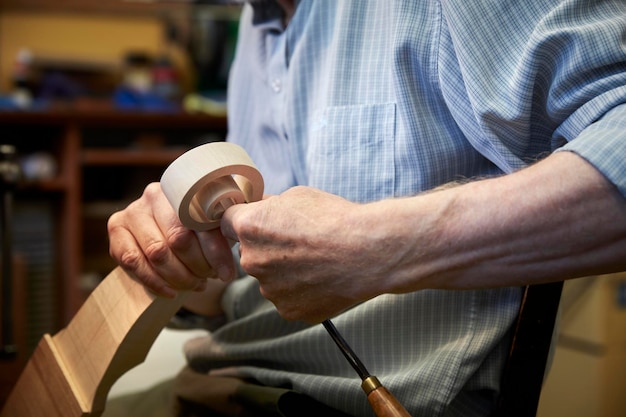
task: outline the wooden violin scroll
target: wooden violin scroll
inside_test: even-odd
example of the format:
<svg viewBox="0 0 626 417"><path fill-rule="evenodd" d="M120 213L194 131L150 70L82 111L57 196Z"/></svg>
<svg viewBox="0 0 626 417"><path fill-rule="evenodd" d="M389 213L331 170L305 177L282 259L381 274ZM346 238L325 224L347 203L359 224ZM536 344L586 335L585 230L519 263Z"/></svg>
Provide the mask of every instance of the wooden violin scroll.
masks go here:
<svg viewBox="0 0 626 417"><path fill-rule="evenodd" d="M157 297L118 266L94 290L67 326L53 336L44 334L0 413L0 417L56 417L101 416L110 388L121 375L144 360L156 337L183 303L186 294L181 291L175 299ZM220 142L200 146L185 153L168 167L162 178L162 189L186 226L195 230L206 230L218 227L221 216L229 205L259 200L263 193L263 182L260 174L243 149L236 145Z"/></svg>
<svg viewBox="0 0 626 417"><path fill-rule="evenodd" d="M182 222L187 228L200 231L219 227L221 216L228 207L234 204L257 201L262 198L264 187L262 176L244 149L234 144L223 142L214 142L195 148L182 155L166 169L161 179L161 188Z"/></svg>

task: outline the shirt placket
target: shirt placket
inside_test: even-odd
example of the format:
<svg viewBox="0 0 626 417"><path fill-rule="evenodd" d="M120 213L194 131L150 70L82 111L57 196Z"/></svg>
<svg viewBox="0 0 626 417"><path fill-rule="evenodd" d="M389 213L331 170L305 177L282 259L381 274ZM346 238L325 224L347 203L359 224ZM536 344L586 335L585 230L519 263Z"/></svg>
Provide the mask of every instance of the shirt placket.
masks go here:
<svg viewBox="0 0 626 417"><path fill-rule="evenodd" d="M286 38L285 31L274 35L272 47L270 51L267 69L267 80L269 89L268 100L268 104L271 110L272 124L277 134L287 139L285 117L286 113L285 104L285 92L287 72L286 47Z"/></svg>

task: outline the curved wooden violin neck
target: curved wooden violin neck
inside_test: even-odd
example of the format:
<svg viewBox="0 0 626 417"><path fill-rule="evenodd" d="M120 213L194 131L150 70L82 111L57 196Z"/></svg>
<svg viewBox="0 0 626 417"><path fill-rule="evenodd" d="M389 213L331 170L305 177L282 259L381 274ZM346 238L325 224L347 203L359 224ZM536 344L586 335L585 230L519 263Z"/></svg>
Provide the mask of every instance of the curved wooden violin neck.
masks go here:
<svg viewBox="0 0 626 417"><path fill-rule="evenodd" d="M68 325L54 336L44 335L26 366L1 412L0 417L56 416L60 417L99 416L103 411L107 395L114 382L125 372L144 361L153 342L172 316L182 305L184 292L174 299L158 297L151 293L141 284L118 267L112 271L92 293Z"/></svg>

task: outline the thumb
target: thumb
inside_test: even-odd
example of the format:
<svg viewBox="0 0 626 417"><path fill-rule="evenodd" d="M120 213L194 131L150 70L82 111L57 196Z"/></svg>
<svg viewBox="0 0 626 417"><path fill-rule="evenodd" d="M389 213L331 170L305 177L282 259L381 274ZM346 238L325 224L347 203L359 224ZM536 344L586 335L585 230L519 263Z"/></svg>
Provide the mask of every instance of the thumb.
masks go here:
<svg viewBox="0 0 626 417"><path fill-rule="evenodd" d="M220 225L222 235L228 239L232 241L239 241L238 234L235 227L235 222L238 217L241 213L247 209L246 204L235 204L227 209L224 213L221 220Z"/></svg>
<svg viewBox="0 0 626 417"><path fill-rule="evenodd" d="M233 205L226 209L220 223L221 231L223 236L232 241L240 241L241 233L245 231L247 223L248 227L251 223L254 223L254 218L259 215L262 211L259 207L263 207L264 202L274 197L273 195L264 195L263 200Z"/></svg>

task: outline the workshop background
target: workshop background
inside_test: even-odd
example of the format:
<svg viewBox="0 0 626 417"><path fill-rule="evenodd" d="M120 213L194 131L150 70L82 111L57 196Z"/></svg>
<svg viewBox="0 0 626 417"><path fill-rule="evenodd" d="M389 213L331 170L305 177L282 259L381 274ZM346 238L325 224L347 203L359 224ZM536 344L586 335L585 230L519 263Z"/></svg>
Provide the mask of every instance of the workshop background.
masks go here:
<svg viewBox="0 0 626 417"><path fill-rule="evenodd" d="M13 259L2 263L1 312L0 404L4 401L30 353L44 333L54 334L68 322L89 293L115 265L108 256L106 218L139 196L146 183L157 180L165 167L186 150L201 143L224 140L226 129L225 89L237 33L238 7L187 0L170 1L128 0L0 0L0 190L11 202L11 209L2 209L3 258ZM571 281L566 283L561 304L561 318L552 363L544 385L538 417L626 417L626 273ZM158 338L145 363L132 370L113 387L111 396L138 390L172 375L184 361L180 345L198 332L167 330ZM18 169L20 176L5 175Z"/></svg>

